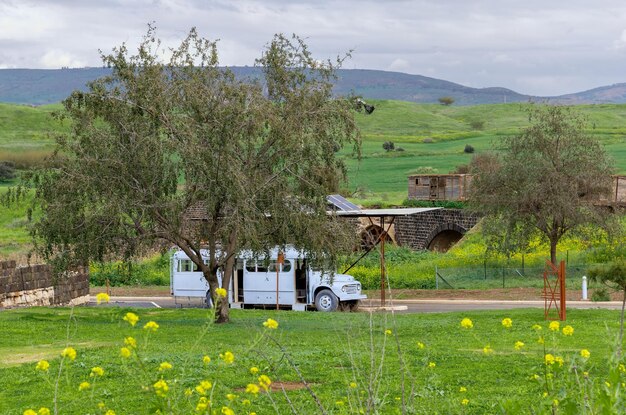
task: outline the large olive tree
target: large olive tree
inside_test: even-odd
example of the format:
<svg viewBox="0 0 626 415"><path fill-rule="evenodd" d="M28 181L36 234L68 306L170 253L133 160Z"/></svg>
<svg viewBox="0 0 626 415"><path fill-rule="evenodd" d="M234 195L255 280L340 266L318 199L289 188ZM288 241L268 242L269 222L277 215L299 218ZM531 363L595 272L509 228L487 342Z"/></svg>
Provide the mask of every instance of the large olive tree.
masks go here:
<svg viewBox="0 0 626 415"><path fill-rule="evenodd" d="M610 223L609 211L601 200L610 198L612 169L610 161L601 143L587 132L584 120L570 108L561 106L538 106L529 109L530 124L517 135L503 138L499 150L488 158L489 162L474 163L472 167L473 178L470 198L473 208L486 215L493 226L483 226L492 235L497 234L493 240L506 241L499 244L501 250L523 246L528 239L538 235L546 239L550 247L550 260L556 264L557 245L561 238L569 232L575 231L587 224L596 224L604 226Z"/></svg>
<svg viewBox="0 0 626 415"><path fill-rule="evenodd" d="M359 148L360 138L354 120L354 101L332 97L333 72L341 62L315 60L300 38L276 35L256 62L262 76L256 79L239 80L228 70L218 66L217 44L199 36L193 28L181 45L165 54L151 27L134 55L123 45L102 56L104 64L112 68L111 75L91 83L87 92L75 92L65 101L62 115L71 121L72 131L57 138L58 159L54 168L38 172L32 178L43 213L34 230L37 246L46 258L66 263L108 259L122 254L128 258L161 241L181 247L207 278L213 298L218 287L218 270L223 270L222 287L228 289L237 252L244 247L260 252L276 245L292 243L314 255L333 256L346 241L344 224L327 215L325 195L336 189L346 170L335 152L347 143ZM226 300L217 303L216 322L230 320ZM200 248L208 248L209 262L203 263Z"/></svg>

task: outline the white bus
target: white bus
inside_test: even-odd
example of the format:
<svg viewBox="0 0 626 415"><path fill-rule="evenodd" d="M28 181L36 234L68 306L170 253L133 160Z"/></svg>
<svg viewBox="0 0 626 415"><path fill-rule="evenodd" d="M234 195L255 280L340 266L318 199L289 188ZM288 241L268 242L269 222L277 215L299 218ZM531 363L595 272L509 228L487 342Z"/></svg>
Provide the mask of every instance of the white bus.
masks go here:
<svg viewBox="0 0 626 415"><path fill-rule="evenodd" d="M277 248L270 251L270 258L254 258L251 252L243 251L236 260L228 298L231 308L241 308L246 305L272 306L290 307L294 310L306 310L308 306L314 306L317 310L326 312L338 310L357 310L359 301L368 298L361 293L361 284L353 276L342 274L331 275L313 269L302 253L291 246L283 251L283 263L278 263L279 252ZM170 272L171 296L178 297L202 297L208 306L212 306L208 283L202 274L183 251L179 250L172 254ZM205 262L208 263L208 251L201 251ZM218 278L221 287L221 275L218 274Z"/></svg>

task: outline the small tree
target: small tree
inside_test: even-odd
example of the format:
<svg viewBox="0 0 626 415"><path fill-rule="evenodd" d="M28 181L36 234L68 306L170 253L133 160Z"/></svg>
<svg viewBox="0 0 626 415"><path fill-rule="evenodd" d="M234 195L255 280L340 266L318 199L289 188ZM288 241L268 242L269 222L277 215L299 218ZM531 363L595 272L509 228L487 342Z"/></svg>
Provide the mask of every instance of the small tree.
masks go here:
<svg viewBox="0 0 626 415"><path fill-rule="evenodd" d="M390 141L385 141L382 146L385 151L390 152L388 151L392 151L396 148L395 147L394 143Z"/></svg>
<svg viewBox="0 0 626 415"><path fill-rule="evenodd" d="M0 182L5 182L13 179L16 177L15 172L15 166L13 162L7 161L0 161Z"/></svg>
<svg viewBox="0 0 626 415"><path fill-rule="evenodd" d="M438 100L441 105L448 106L452 105L455 102L454 98L453 98L449 96L444 96L446 97L440 97Z"/></svg>
<svg viewBox="0 0 626 415"><path fill-rule="evenodd" d="M557 244L564 235L576 231L586 224L611 225L608 209L598 206L598 201L610 195L612 167L602 145L594 138L585 133L585 122L568 107L552 106L530 109L531 125L516 136L503 139L500 155L492 154L483 156L472 163L473 178L470 197L473 208L500 224L496 227L484 227L498 233L499 237L517 242L508 245L521 246L525 240L538 234L548 240L550 248L550 260L555 264Z"/></svg>
<svg viewBox="0 0 626 415"><path fill-rule="evenodd" d="M105 65L112 68L112 75L92 82L88 92L75 91L64 103L64 116L72 121L72 133L57 138L57 152L64 155L55 169L41 170L31 177L43 214L33 229L37 246L44 257L61 265L120 256L128 258L160 242L177 246L185 252L207 279L212 299L219 287L218 272L223 269L222 288L229 289L236 256L243 247L261 253L276 245L294 244L311 255L334 259L342 247L352 246L345 223L326 215L326 194L336 191L345 171L342 160L334 155L338 146L361 143L354 119L354 102L333 98L332 85L336 64L314 60L303 41L278 35L267 46L257 63L263 72L262 82L239 82L230 71L219 66L216 43L206 40L192 30L166 62L160 56L160 44L151 27L135 55L130 55L125 45L102 57ZM227 300L217 302L216 322L226 322L230 319ZM196 222L185 221L193 210ZM200 251L208 247L208 262Z"/></svg>
<svg viewBox="0 0 626 415"><path fill-rule="evenodd" d="M475 152L475 150L473 146L469 144L466 144L464 148L464 153L466 153L470 154Z"/></svg>
<svg viewBox="0 0 626 415"><path fill-rule="evenodd" d="M622 305L620 319L620 329L618 341L618 359L621 357L623 341L624 323L624 316L626 304L626 261L622 257L605 266L600 266L592 268L589 271L590 279L597 281L605 285L612 290L622 292Z"/></svg>

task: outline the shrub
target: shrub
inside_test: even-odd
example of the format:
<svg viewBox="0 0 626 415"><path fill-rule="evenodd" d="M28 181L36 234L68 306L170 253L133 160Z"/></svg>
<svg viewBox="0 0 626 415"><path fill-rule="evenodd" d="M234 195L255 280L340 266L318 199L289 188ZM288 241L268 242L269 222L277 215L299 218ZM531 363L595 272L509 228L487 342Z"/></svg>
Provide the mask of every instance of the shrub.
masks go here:
<svg viewBox="0 0 626 415"><path fill-rule="evenodd" d="M466 144L464 149L464 153L468 153L469 154L474 153L475 150L474 147L469 144Z"/></svg>
<svg viewBox="0 0 626 415"><path fill-rule="evenodd" d="M391 141L385 141L382 146L384 150L388 152L394 150L395 146L393 142Z"/></svg>
<svg viewBox="0 0 626 415"><path fill-rule="evenodd" d="M480 130L484 129L485 123L485 121L483 120L473 120L469 122L470 127L475 130Z"/></svg>
<svg viewBox="0 0 626 415"><path fill-rule="evenodd" d="M601 288L594 289L594 290L591 296L591 300L595 302L601 302L610 301L610 295L606 287L599 287Z"/></svg>
<svg viewBox="0 0 626 415"><path fill-rule="evenodd" d="M0 161L0 182L8 181L15 178L15 166L13 162L7 161Z"/></svg>
<svg viewBox="0 0 626 415"><path fill-rule="evenodd" d="M449 96L444 96L446 97L440 97L438 100L441 105L448 106L452 105L455 102L454 98L453 98Z"/></svg>

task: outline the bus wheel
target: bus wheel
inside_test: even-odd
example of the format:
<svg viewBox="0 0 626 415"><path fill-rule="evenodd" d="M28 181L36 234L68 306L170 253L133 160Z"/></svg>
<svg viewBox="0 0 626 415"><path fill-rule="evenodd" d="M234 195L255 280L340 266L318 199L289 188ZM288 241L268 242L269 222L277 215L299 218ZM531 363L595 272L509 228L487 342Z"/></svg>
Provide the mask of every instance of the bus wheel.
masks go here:
<svg viewBox="0 0 626 415"><path fill-rule="evenodd" d="M206 307L210 309L213 308L213 301L212 299L210 290L207 290L205 299L205 303Z"/></svg>
<svg viewBox="0 0 626 415"><path fill-rule="evenodd" d="M318 311L327 312L331 312L336 310L339 302L338 299L331 290L327 289L323 289L316 294L315 301L315 306Z"/></svg>

